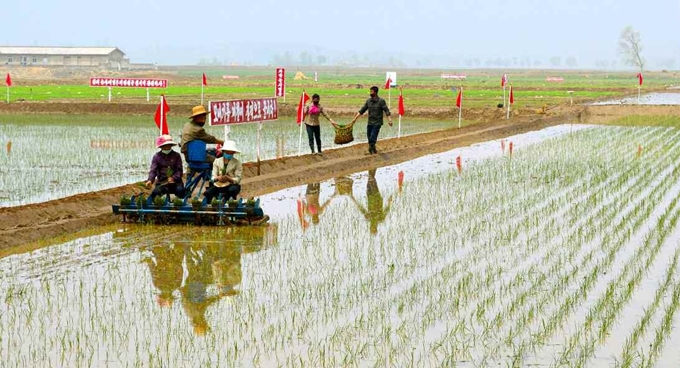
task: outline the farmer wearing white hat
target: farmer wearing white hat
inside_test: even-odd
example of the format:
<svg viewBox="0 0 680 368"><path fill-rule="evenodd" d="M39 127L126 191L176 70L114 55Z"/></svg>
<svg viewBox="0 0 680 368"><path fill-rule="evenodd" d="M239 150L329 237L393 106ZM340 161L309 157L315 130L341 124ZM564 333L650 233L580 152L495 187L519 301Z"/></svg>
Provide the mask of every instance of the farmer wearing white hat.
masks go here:
<svg viewBox="0 0 680 368"><path fill-rule="evenodd" d="M192 120L184 125L182 132L181 139L181 151L187 159L188 150L187 143L188 143L194 140L201 140L206 143L217 144L224 144L224 141L219 139L214 136L207 133L204 128L206 117L209 113L202 104L192 108L192 114L189 118ZM207 154L206 161L210 163L214 162L215 157Z"/></svg>
<svg viewBox="0 0 680 368"><path fill-rule="evenodd" d="M145 184L147 188L155 183L155 186L150 196L152 201L157 195L173 194L178 197L183 198L185 194L184 186L182 181L183 169L181 155L171 148L176 144L170 135L163 135L156 138L156 147L160 149L153 157L149 174L148 179Z"/></svg>
<svg viewBox="0 0 680 368"><path fill-rule="evenodd" d="M220 194L227 198L235 199L240 192L241 188L240 184L243 170L241 162L233 156L239 152L234 141L228 139L221 148L223 154L221 158L214 160L211 180L215 183L205 191L205 196L209 202Z"/></svg>

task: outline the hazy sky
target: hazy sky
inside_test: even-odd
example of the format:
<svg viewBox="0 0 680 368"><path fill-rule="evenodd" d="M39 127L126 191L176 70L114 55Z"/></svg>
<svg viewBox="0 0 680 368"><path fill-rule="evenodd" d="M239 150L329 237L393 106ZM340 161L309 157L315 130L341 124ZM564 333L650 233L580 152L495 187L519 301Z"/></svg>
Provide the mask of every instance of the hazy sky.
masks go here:
<svg viewBox="0 0 680 368"><path fill-rule="evenodd" d="M194 64L202 58L267 63L273 54L288 51L296 57L303 51L341 55L380 53L398 55L441 55L465 58L528 57L546 60L553 56L575 56L581 65L592 65L595 60L616 58L617 37L627 24L641 32L646 59L673 58L680 60L680 0L575 0L563 1L531 0L430 0L392 1L348 0L323 2L259 0L239 1L119 0L102 2L90 0L5 0L0 25L0 45L18 45L117 46L127 53L132 62L158 62L162 64Z"/></svg>

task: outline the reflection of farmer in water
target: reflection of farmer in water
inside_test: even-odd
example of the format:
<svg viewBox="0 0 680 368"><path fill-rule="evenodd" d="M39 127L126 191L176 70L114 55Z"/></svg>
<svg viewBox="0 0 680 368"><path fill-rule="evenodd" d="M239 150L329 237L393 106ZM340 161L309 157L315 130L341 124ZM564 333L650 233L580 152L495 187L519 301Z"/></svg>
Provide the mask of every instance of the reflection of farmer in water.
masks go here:
<svg viewBox="0 0 680 368"><path fill-rule="evenodd" d="M239 292L233 288L241 282L241 265L240 260L241 254L240 249L230 244L225 244L221 242L193 245L187 252L186 265L188 273L181 291L182 295L182 306L190 320L195 333L203 336L209 329L206 317L207 308L225 296L235 295ZM218 289L216 295L209 295L208 288L213 282L217 285Z"/></svg>
<svg viewBox="0 0 680 368"><path fill-rule="evenodd" d="M191 323L196 334L203 335L210 330L206 317L208 307L226 296L233 296L239 293L237 287L242 281L241 254L254 252L276 245L278 228L273 225L229 228L223 231L214 231L203 229L197 229L192 240L178 244L156 246L151 249L153 256L145 260L149 268L153 285L160 291L157 300L161 307L169 307L173 302L173 291L179 290L181 297L181 304Z"/></svg>
<svg viewBox="0 0 680 368"><path fill-rule="evenodd" d="M309 222L307 221L307 217L311 217L312 224L318 224L321 215L330 203L333 196L328 199L322 206L320 203L320 183L309 183L307 186L304 200L298 199L297 207L298 211L298 216L303 230L306 230L309 226Z"/></svg>
<svg viewBox="0 0 680 368"><path fill-rule="evenodd" d="M158 246L151 249L153 256L144 260L147 264L149 268L153 285L160 291L157 297L158 304L162 307L169 307L173 301L173 292L181 287L183 276L183 269L182 265L184 257L184 246Z"/></svg>
<svg viewBox="0 0 680 368"><path fill-rule="evenodd" d="M383 198L380 192L375 176L377 169L367 171L369 176L366 189L367 199L367 208L365 208L352 197L355 203L370 225L370 231L372 234L376 234L378 230L378 225L384 221L391 207L393 196L388 197L387 206L383 207Z"/></svg>

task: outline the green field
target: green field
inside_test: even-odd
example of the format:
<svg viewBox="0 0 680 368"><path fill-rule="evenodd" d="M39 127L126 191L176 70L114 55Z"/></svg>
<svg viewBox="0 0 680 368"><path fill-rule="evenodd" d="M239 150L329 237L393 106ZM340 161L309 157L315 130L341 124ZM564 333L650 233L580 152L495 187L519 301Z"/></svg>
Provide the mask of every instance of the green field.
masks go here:
<svg viewBox="0 0 680 368"><path fill-rule="evenodd" d="M537 107L568 102L570 98L568 91L572 91L575 102L599 98L619 96L636 93L636 83L635 73L608 74L604 73L573 72L567 73L546 71L514 74L510 73L510 81L515 89L516 107ZM440 79L438 71L405 71L397 76L399 84L403 86L407 107L446 107L453 103L456 94L451 89L462 85L465 91L465 107L491 107L503 101L503 94L500 84L500 72L490 72L470 71L466 81L456 81ZM384 86L385 72L345 70L341 71L325 70L320 73L320 81L293 79L294 71L289 71L286 79L287 103L295 104L302 90L306 89L310 93L319 93L328 107L357 107L366 99L370 85ZM272 97L274 91L272 70L255 70L243 69L206 71L210 82L205 91L207 100ZM65 100L108 101L108 92L106 87L89 87L87 78L80 80L59 81L66 84L53 84L31 85L18 80L11 89L11 101L61 101ZM163 92L171 103L200 103L201 84L201 71L180 70L174 75L167 76L163 74L155 77L169 79L169 87L165 89L150 89L151 103L155 103ZM113 88L113 101L118 102L146 102L146 88ZM669 73L657 73L646 76L644 90L660 89L680 82L680 77ZM564 76L564 83L546 83L545 76ZM221 75L238 75L242 79L230 81L222 80ZM397 90L393 90L392 102L396 104ZM306 75L313 76L313 70L302 70ZM381 91L383 98L389 97L387 91Z"/></svg>

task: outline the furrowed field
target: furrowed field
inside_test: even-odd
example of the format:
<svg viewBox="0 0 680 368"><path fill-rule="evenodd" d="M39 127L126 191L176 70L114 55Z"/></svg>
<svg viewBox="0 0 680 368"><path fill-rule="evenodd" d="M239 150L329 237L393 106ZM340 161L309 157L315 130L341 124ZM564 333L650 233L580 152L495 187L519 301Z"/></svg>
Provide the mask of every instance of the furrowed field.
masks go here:
<svg viewBox="0 0 680 368"><path fill-rule="evenodd" d="M680 253L680 132L677 117L634 117L603 127L570 130L563 126L561 135L530 146L517 136L512 155L495 141L487 145L497 153L490 157L469 160L465 149L422 158L441 165L424 172L422 164L404 164L264 195L264 209L273 216L269 227L240 228L159 227L135 225L115 225L26 247L33 252L6 251L1 255L0 360L9 367L82 365L285 366L313 367L336 366L568 366L671 367L679 365ZM457 155L464 156L461 172L454 170Z"/></svg>

